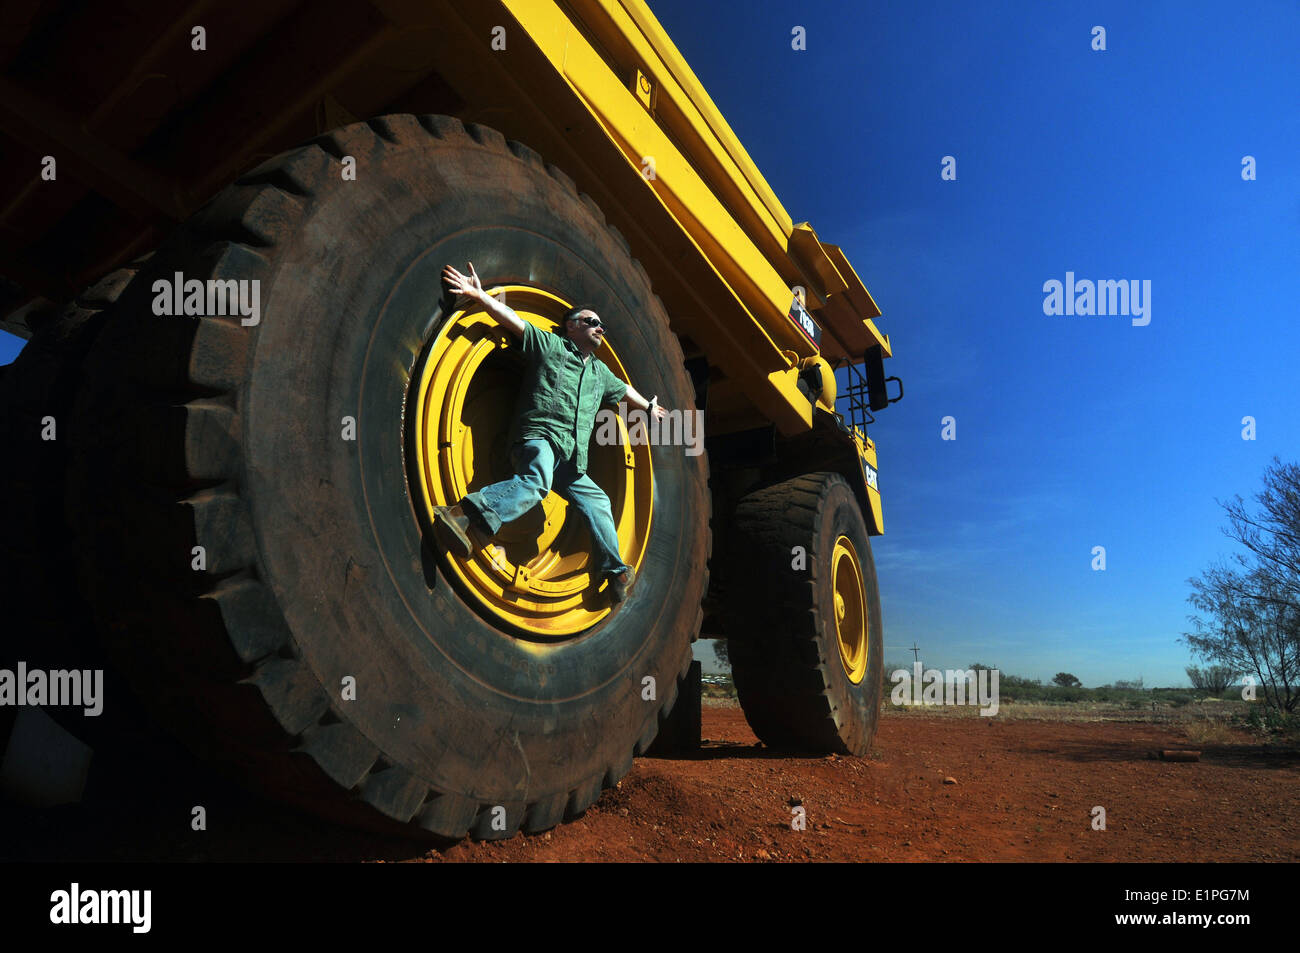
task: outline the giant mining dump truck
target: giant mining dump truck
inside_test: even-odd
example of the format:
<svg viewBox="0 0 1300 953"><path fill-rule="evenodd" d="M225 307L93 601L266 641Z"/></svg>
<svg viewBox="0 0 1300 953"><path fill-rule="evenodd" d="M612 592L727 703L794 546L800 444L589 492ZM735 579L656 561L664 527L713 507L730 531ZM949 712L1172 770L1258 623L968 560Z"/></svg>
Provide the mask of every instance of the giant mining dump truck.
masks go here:
<svg viewBox="0 0 1300 953"><path fill-rule="evenodd" d="M90 3L9 3L0 24L0 316L27 344L0 376L3 451L4 670L109 668L103 719L130 704L259 791L339 821L455 838L541 831L581 813L655 747L699 744L698 637L727 639L740 704L757 737L774 749L865 754L881 707L882 622L870 537L884 531L870 416L897 398L883 367L891 342L872 322L881 312L843 252L789 216L648 7L640 0L263 0L255 4ZM508 440L522 368L518 344L480 309L450 295L439 273L472 261L483 282L529 323L550 330L575 302L591 305L610 329L597 358L671 412L656 439L631 413L607 418L619 439L592 442L590 473L610 497L623 558L638 571L627 600L617 604L593 577L587 526L555 493L468 558L447 554L434 539L432 510L511 473ZM96 745L97 719L49 698L45 711L72 735ZM0 708L13 771L25 709Z"/></svg>

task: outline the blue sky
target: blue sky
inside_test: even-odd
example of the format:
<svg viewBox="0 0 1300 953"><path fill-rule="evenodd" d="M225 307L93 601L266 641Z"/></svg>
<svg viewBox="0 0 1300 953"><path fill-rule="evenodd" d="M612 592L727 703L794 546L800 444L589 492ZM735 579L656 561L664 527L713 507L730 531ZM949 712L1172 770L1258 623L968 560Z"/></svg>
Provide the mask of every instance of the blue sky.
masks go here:
<svg viewBox="0 0 1300 953"><path fill-rule="evenodd" d="M809 220L824 240L841 245L885 313L877 322L892 338L896 355L885 367L905 381L906 398L879 415L871 433L879 449L887 535L873 540L883 604L887 661L909 662L914 641L926 663L945 668L979 661L1044 681L1064 669L1091 685L1142 676L1148 686L1185 684L1188 579L1232 548L1216 498L1253 495L1272 456L1296 460L1300 434L1296 361L1300 354L1300 10L1293 2L1243 5L1179 3L745 3L740 17L732 4L649 0L655 12L796 222ZM1150 325L1137 328L1124 316L1046 316L1044 281L1079 278L1150 280ZM1256 157L1257 180L1242 181L1242 157ZM805 26L807 50L791 50L791 29ZM955 417L957 440L941 440L941 418ZM956 181L939 177L945 155L956 157ZM1106 571L1091 569L1093 546L1105 546ZM1090 49L1095 25L1106 28L1106 51ZM1242 417L1257 420L1257 440L1242 440Z"/></svg>
<svg viewBox="0 0 1300 953"><path fill-rule="evenodd" d="M1091 685L1142 675L1148 685L1184 684L1187 579L1230 550L1216 498L1253 494L1270 458L1296 459L1300 424L1294 363L1300 352L1300 12L1295 4L1095 3L717 3L649 0L656 13L795 220L811 222L824 240L842 245L885 313L878 323L892 337L896 356L885 367L905 381L907 398L881 414L871 433L878 444L887 536L874 539L890 662L909 662L914 641L930 665L949 667L978 661L1043 680L1064 669ZM1043 282L1079 278L1150 280L1151 324L1136 328L1123 316L1046 316ZM17 342L0 334L0 364L12 359ZM955 156L957 180L941 181L940 162ZM1091 570L1093 546L1106 547L1106 571ZM1242 181L1241 161L1255 156L1258 180ZM791 50L791 29L806 28L807 50ZM1095 25L1106 27L1106 51L1090 49ZM1243 416L1257 420L1257 440L1241 439ZM957 440L941 440L943 417L955 417Z"/></svg>

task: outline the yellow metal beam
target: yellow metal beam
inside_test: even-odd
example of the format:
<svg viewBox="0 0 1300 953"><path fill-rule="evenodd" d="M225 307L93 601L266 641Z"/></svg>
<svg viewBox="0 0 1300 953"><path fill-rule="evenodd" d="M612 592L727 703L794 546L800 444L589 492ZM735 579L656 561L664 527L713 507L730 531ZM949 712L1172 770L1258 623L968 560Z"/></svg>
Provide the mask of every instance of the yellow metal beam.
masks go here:
<svg viewBox="0 0 1300 953"><path fill-rule="evenodd" d="M827 252L815 247L803 249L799 226L792 226L790 217L701 84L643 0L569 0L575 12L607 50L626 45L638 71L647 69L657 83L656 117L674 139L682 143L708 187L718 194L730 213L789 284L810 284L801 278L810 272L826 282L825 288L807 288L812 296L819 299L847 289L861 320L880 315L861 280L845 260L826 267ZM788 299L775 302L782 314L788 314Z"/></svg>
<svg viewBox="0 0 1300 953"><path fill-rule="evenodd" d="M507 0L507 5L635 167L645 171L647 182L732 288L777 350L792 350L801 357L811 356L815 351L788 315L790 292L788 284L756 246L751 236L738 224L710 187L635 96L584 38L559 7L552 3ZM660 85L658 99L673 98L672 87ZM606 11L617 15L623 8L611 6Z"/></svg>
<svg viewBox="0 0 1300 953"><path fill-rule="evenodd" d="M718 357L718 363L732 367L753 401L786 433L811 427L811 405L797 388L797 361L816 352L788 316L789 287L661 128L629 86L623 84L558 5L542 0L506 0L506 5L537 46L595 118L636 177L627 180L649 190L729 290L736 315L705 316L691 325L691 335Z"/></svg>
<svg viewBox="0 0 1300 953"><path fill-rule="evenodd" d="M729 185L740 193L761 217L763 225L779 243L784 243L791 230L791 218L666 32L642 0L572 0L575 10L602 40L613 42L616 38L630 44L634 56L647 66L652 78L658 81L663 96L673 104L683 120L683 127L672 130L705 145L698 158L714 160ZM710 181L715 188L721 183Z"/></svg>
<svg viewBox="0 0 1300 953"><path fill-rule="evenodd" d="M696 302L669 303L675 329L692 337L782 432L794 433L812 426L811 405L797 387L798 365L817 350L789 314L792 284L806 285L812 306L835 299L829 313L850 333L835 333L827 344L835 357L858 358L870 346L889 346L868 319L880 312L838 247L823 245L807 224L796 228L714 104L642 0L500 0L536 49L609 141L612 151L600 185L629 210L652 200L655 216L639 212L634 226L650 238L665 226L686 239L708 271L710 291ZM649 224L661 211L672 225ZM583 152L594 157L595 142L585 142ZM538 83L527 94L537 98Z"/></svg>
<svg viewBox="0 0 1300 953"><path fill-rule="evenodd" d="M821 283L822 297L847 291L849 286L834 263L826 253L815 232L807 222L794 226L791 233L789 245L792 256L797 256L806 269L816 276Z"/></svg>

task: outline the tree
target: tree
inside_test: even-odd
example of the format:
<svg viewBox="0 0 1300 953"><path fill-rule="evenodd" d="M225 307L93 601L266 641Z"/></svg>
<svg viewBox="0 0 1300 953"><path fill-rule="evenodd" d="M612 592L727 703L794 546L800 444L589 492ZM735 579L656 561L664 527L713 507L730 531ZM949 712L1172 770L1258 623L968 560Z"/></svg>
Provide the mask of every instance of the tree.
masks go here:
<svg viewBox="0 0 1300 953"><path fill-rule="evenodd" d="M1242 544L1254 556L1257 566L1264 571L1278 591L1269 593L1267 597L1293 607L1300 603L1300 464L1282 464L1275 456L1272 463L1264 472L1264 489L1254 497L1261 510L1257 513L1248 512L1239 494L1223 506L1229 518L1229 528L1224 530L1225 534ZM1238 557L1238 562L1244 566L1249 565L1246 559Z"/></svg>
<svg viewBox="0 0 1300 953"><path fill-rule="evenodd" d="M723 639L715 639L713 642L713 649L718 662L723 666L729 669L731 666L727 641Z"/></svg>
<svg viewBox="0 0 1300 953"><path fill-rule="evenodd" d="M1060 672L1055 675L1052 680L1054 684L1064 688L1080 687L1082 683L1077 677L1070 673Z"/></svg>
<svg viewBox="0 0 1300 953"><path fill-rule="evenodd" d="M1000 678L1001 686L1006 687L1029 688L1042 686L1041 679L1031 679L1019 676L1003 674Z"/></svg>
<svg viewBox="0 0 1300 953"><path fill-rule="evenodd" d="M1260 688L1265 702L1281 711L1293 712L1300 703L1300 605L1289 604L1266 570L1258 566L1244 573L1221 565L1206 570L1201 577L1189 580L1193 590L1189 600L1201 613L1190 617L1194 632L1184 633L1184 639L1195 654L1250 676Z"/></svg>
<svg viewBox="0 0 1300 953"><path fill-rule="evenodd" d="M1185 669L1193 688L1207 692L1216 697L1221 697L1232 682L1237 673L1229 666L1218 664L1214 664L1201 668L1192 665Z"/></svg>
<svg viewBox="0 0 1300 953"><path fill-rule="evenodd" d="M1219 563L1189 581L1193 591L1188 600L1199 613L1189 617L1193 630L1182 635L1194 654L1251 677L1262 691L1265 702L1281 711L1294 712L1300 703L1300 465L1282 463L1275 457L1264 473L1264 488L1254 496L1255 507L1249 508L1239 495L1223 505L1230 525L1223 532L1246 550L1233 556L1235 567Z"/></svg>

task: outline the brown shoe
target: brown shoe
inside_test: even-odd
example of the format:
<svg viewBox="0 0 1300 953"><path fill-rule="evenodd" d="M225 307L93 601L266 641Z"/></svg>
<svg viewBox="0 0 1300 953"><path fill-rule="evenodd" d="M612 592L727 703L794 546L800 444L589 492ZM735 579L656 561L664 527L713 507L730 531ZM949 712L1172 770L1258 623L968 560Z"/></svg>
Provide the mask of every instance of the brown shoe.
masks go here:
<svg viewBox="0 0 1300 953"><path fill-rule="evenodd" d="M625 600L635 577L634 571L629 568L618 574L608 576L609 595L612 604L618 604Z"/></svg>
<svg viewBox="0 0 1300 953"><path fill-rule="evenodd" d="M459 503L453 506L438 506L434 508L434 527L436 536L447 551L468 559L473 553L473 545L469 535L470 519Z"/></svg>

